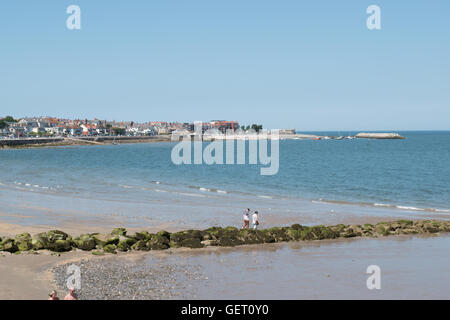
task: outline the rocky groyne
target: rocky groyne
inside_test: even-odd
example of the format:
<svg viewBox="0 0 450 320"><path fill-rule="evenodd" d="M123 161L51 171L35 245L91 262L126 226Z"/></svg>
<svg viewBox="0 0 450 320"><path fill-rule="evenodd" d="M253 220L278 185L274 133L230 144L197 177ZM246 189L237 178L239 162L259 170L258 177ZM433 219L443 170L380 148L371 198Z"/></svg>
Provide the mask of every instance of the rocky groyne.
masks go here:
<svg viewBox="0 0 450 320"><path fill-rule="evenodd" d="M341 224L332 226L303 226L299 224L295 224L289 227L276 227L259 230L240 230L234 227L214 227L204 230L188 230L171 233L164 231L156 233L149 233L145 231L129 234L125 228L116 228L109 234L91 233L73 237L62 231L54 230L37 234L32 236L26 232L12 237L0 237L0 251L15 253L30 251L49 250L55 252L65 252L77 249L91 252L96 255L102 255L106 253L114 254L118 251L140 251L161 250L184 247L193 248L200 248L211 246L233 247L238 245L272 243L294 241L333 239L359 237L381 237L393 235L414 234L436 234L442 232L450 232L450 221L424 220L417 221L405 220L399 220L390 222L381 222L376 224L352 225Z"/></svg>
<svg viewBox="0 0 450 320"><path fill-rule="evenodd" d="M357 138L377 139L404 139L406 138L402 136L397 133L359 133L354 136Z"/></svg>

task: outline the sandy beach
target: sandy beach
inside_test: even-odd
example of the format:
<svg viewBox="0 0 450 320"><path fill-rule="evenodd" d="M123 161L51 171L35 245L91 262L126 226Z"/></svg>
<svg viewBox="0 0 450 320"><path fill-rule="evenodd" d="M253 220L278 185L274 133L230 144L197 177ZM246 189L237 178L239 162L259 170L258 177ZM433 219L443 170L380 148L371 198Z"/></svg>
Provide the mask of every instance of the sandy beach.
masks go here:
<svg viewBox="0 0 450 320"><path fill-rule="evenodd" d="M67 289L65 285L67 266L74 264L81 268L82 276L81 289L79 293L81 299L211 299L329 299L448 299L450 279L448 272L450 262L445 254L449 248L449 234L438 236L397 236L379 239L365 239L310 241L277 244L251 245L233 248L173 249L162 251L122 253L100 257L94 256L88 252L78 251L55 255L45 251L35 254L24 254L16 255L2 253L0 257L0 299L46 299L49 291L56 289L61 297ZM366 286L366 267L372 264L378 264L383 272L382 290L368 290ZM272 292L277 292L276 298Z"/></svg>

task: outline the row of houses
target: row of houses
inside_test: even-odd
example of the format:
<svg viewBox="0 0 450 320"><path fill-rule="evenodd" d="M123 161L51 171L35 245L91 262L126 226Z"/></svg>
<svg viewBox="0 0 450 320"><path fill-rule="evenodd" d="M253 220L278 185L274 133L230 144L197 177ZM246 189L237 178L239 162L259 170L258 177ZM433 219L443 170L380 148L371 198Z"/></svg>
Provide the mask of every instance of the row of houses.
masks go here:
<svg viewBox="0 0 450 320"><path fill-rule="evenodd" d="M175 131L194 131L194 123L170 122L157 121L142 123L109 121L96 119L92 120L78 120L64 119L49 117L27 117L13 122L9 122L7 127L0 130L0 136L15 137L46 136L63 136L67 135L74 136L97 136L120 135L134 136L153 135L161 135L170 134ZM235 131L239 129L239 123L236 121L214 120L215 121L205 122L202 125L203 132L209 129L216 129L224 133L228 130Z"/></svg>

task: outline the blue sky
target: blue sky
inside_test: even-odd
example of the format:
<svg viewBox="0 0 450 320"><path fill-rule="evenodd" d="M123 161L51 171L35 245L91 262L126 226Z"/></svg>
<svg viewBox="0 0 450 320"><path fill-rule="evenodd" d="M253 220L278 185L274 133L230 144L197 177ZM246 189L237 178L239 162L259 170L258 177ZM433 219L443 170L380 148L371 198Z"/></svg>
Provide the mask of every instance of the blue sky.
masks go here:
<svg viewBox="0 0 450 320"><path fill-rule="evenodd" d="M63 117L145 121L153 120L184 121L220 119L238 120L243 123L260 123L269 128L295 128L300 131L321 130L450 130L450 1L319 0L315 1L285 0L190 0L114 1L70 0L38 1L6 0L0 3L0 116L11 114L15 116L47 115ZM372 4L380 5L382 30L370 31L366 28L366 8ZM71 3L81 7L81 30L66 29L66 9Z"/></svg>

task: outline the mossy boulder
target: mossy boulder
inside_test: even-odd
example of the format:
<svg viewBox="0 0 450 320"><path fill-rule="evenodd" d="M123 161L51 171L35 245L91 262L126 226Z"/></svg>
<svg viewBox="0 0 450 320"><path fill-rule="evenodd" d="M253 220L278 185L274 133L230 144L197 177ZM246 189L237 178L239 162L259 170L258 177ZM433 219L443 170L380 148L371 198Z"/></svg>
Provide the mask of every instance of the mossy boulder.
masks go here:
<svg viewBox="0 0 450 320"><path fill-rule="evenodd" d="M125 236L127 232L128 231L124 228L116 228L112 230L111 234L114 235L121 236Z"/></svg>
<svg viewBox="0 0 450 320"><path fill-rule="evenodd" d="M317 226L311 227L311 231L313 234L316 240L331 239L335 239L339 237L340 233L328 227L321 225ZM358 231L359 235L360 234L362 232Z"/></svg>
<svg viewBox="0 0 450 320"><path fill-rule="evenodd" d="M217 227L213 227L203 231L203 240L211 240L215 244L219 246L233 247L239 245L244 244L244 242L241 235L240 230L234 227L229 227L223 228Z"/></svg>
<svg viewBox="0 0 450 320"><path fill-rule="evenodd" d="M391 235L390 234L390 226L386 223L379 223L375 225L375 232L380 235L385 236Z"/></svg>
<svg viewBox="0 0 450 320"><path fill-rule="evenodd" d="M162 235L165 233L162 234L158 233L154 235L153 234L150 240L148 241L146 245L147 245L148 249L153 250L164 250L169 248L170 244L170 239L167 237Z"/></svg>
<svg viewBox="0 0 450 320"><path fill-rule="evenodd" d="M204 240L200 242L205 246L218 246L219 244L220 243L216 240L211 240L207 239L209 240Z"/></svg>
<svg viewBox="0 0 450 320"><path fill-rule="evenodd" d="M345 231L346 225L341 225L329 227L322 225L312 226L314 227L302 226L297 224L292 226L287 231L288 236L293 240L313 240L334 239L339 238L341 233Z"/></svg>
<svg viewBox="0 0 450 320"><path fill-rule="evenodd" d="M62 231L56 230L52 230L47 232L47 238L49 242L53 242L59 240L66 240L70 238L71 238L68 234Z"/></svg>
<svg viewBox="0 0 450 320"><path fill-rule="evenodd" d="M116 250L117 249L116 245L112 244L108 244L108 245L103 246L103 251L107 253L115 254L117 253Z"/></svg>
<svg viewBox="0 0 450 320"><path fill-rule="evenodd" d="M300 240L305 241L310 240L314 240L317 238L316 237L312 231L312 228L310 227L303 226L302 228L298 228L292 229L294 228L290 228L286 231L291 240L299 241Z"/></svg>
<svg viewBox="0 0 450 320"><path fill-rule="evenodd" d="M125 252L130 250L131 248L129 244L125 241L119 241L118 245L117 243L117 248L120 252L121 251Z"/></svg>
<svg viewBox="0 0 450 320"><path fill-rule="evenodd" d="M93 236L90 234L83 234L73 239L74 246L79 249L86 251L89 251L95 249L97 245L97 239Z"/></svg>
<svg viewBox="0 0 450 320"><path fill-rule="evenodd" d="M349 226L348 226L341 231L340 232L340 237L346 238L357 237L362 236L363 232L363 229L361 225L351 225Z"/></svg>
<svg viewBox="0 0 450 320"><path fill-rule="evenodd" d="M57 240L53 243L49 244L47 248L52 251L59 252L64 252L72 250L72 241L68 240Z"/></svg>
<svg viewBox="0 0 450 320"><path fill-rule="evenodd" d="M32 238L30 234L28 233L23 233L15 236L15 243L17 246L19 251L27 251L32 249Z"/></svg>
<svg viewBox="0 0 450 320"><path fill-rule="evenodd" d="M186 238L188 239L184 239L181 244L182 247L197 248L201 248L205 246L201 243L202 240L198 238Z"/></svg>
<svg viewBox="0 0 450 320"><path fill-rule="evenodd" d="M136 243L136 241L134 238L130 238L122 236L119 236L119 241L117 244L117 249L121 251L126 251L130 250L132 245Z"/></svg>
<svg viewBox="0 0 450 320"><path fill-rule="evenodd" d="M143 251L147 251L151 249L147 246L147 242L144 240L139 240L131 246L131 249L134 250Z"/></svg>
<svg viewBox="0 0 450 320"><path fill-rule="evenodd" d="M183 231L170 234L170 241L169 243L170 247L177 248L182 247L199 248L204 246L201 243L203 240L204 231L195 230L187 230Z"/></svg>
<svg viewBox="0 0 450 320"><path fill-rule="evenodd" d="M430 233L435 233L439 232L439 226L430 222L428 223L424 223L423 228L424 231Z"/></svg>
<svg viewBox="0 0 450 320"><path fill-rule="evenodd" d="M160 232L156 233L156 235L164 237L169 239L171 234L171 233L168 232L164 230L161 230L163 231L158 231Z"/></svg>
<svg viewBox="0 0 450 320"><path fill-rule="evenodd" d="M274 228L267 229L267 231L268 235L273 237L276 243L277 242L283 242L291 240L291 238L288 232L290 228L286 227L272 227Z"/></svg>
<svg viewBox="0 0 450 320"><path fill-rule="evenodd" d="M70 251L72 248L72 243L73 245L72 239L67 233L57 230L52 230L45 233L45 232L40 233L33 236L31 242L32 248L36 250L47 249L56 252L61 252Z"/></svg>
<svg viewBox="0 0 450 320"><path fill-rule="evenodd" d="M362 227L362 234L363 236L367 236L369 237L374 235L375 229L373 225L371 224L364 224Z"/></svg>
<svg viewBox="0 0 450 320"><path fill-rule="evenodd" d="M98 234L92 237L96 238L95 239L98 246L101 247L111 244L117 245L119 243L120 239L118 235L104 234Z"/></svg>
<svg viewBox="0 0 450 320"><path fill-rule="evenodd" d="M137 232L133 234L127 235L127 237L135 240L135 242L136 242L140 240L144 240L146 241L150 240L152 235L146 231L141 231L143 232Z"/></svg>
<svg viewBox="0 0 450 320"><path fill-rule="evenodd" d="M32 247L32 249L37 250L44 250L47 242L47 235L44 231L44 233L40 233L33 236L31 241Z"/></svg>
<svg viewBox="0 0 450 320"><path fill-rule="evenodd" d="M8 238L4 238L0 243L0 251L4 251L12 253L19 251L19 249L15 243L14 239Z"/></svg>
<svg viewBox="0 0 450 320"><path fill-rule="evenodd" d="M243 243L248 244L260 244L268 242L267 238L269 237L267 234L259 230L247 229L243 229L245 230L240 230L240 236L239 238Z"/></svg>

